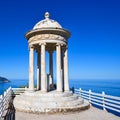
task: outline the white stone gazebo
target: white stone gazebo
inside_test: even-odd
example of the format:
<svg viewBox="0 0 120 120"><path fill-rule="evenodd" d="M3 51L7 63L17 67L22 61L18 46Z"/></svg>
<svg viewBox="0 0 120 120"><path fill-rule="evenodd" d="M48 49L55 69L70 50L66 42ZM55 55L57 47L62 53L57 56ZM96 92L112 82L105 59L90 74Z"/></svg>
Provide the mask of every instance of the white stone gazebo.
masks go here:
<svg viewBox="0 0 120 120"><path fill-rule="evenodd" d="M28 41L29 47L29 86L27 90L22 94L14 98L14 105L17 110L28 112L39 113L44 113L49 112L51 113L56 112L60 112L64 111L64 112L81 110L89 107L89 103L85 103L83 99L78 98L78 96L72 93L69 89L68 67L68 39L70 36L70 32L67 30L63 29L59 23L49 18L49 14L47 11L45 14L45 19L37 23L33 28L33 29L26 33L26 37ZM37 91L34 87L34 51L37 51ZM53 52L55 52L56 50L56 86L53 80L53 61L54 63L53 56ZM48 51L49 55L49 74L46 74L46 51Z"/></svg>
<svg viewBox="0 0 120 120"><path fill-rule="evenodd" d="M26 38L28 39L29 49L29 72L29 89L30 91L34 91L34 50L36 50L38 55L38 59L37 78L37 89L43 91L41 92L46 92L50 90L50 84L52 88L53 86L53 52L56 51L56 67L57 79L56 77L57 82L56 87L57 85L57 92L69 91L68 72L68 59L67 40L70 36L70 32L62 28L60 24L57 22L53 20L49 19L49 15L48 11L45 15L45 19L37 23L32 30L26 33ZM46 71L46 56L45 52L48 51L49 55L49 73L47 76ZM64 87L63 85L64 82Z"/></svg>

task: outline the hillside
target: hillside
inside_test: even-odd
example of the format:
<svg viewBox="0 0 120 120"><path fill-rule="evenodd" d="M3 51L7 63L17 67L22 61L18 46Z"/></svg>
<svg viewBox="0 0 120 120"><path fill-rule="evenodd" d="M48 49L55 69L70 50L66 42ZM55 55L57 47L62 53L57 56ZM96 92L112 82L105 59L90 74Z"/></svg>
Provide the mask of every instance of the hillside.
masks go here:
<svg viewBox="0 0 120 120"><path fill-rule="evenodd" d="M10 82L10 80L6 79L8 78L0 77L0 82Z"/></svg>

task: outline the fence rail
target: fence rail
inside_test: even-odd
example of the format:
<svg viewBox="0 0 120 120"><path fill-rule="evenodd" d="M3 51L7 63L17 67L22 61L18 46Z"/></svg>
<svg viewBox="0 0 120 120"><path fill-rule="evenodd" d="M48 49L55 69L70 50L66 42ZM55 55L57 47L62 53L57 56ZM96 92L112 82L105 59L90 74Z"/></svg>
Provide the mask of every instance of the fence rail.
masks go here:
<svg viewBox="0 0 120 120"><path fill-rule="evenodd" d="M12 88L13 92L13 96L20 95L22 93L24 93L27 88Z"/></svg>
<svg viewBox="0 0 120 120"><path fill-rule="evenodd" d="M90 91L92 90L86 91L81 89L81 88L79 89L74 89L74 93L78 94L80 98L82 98L88 100L90 104L96 105L102 107L104 111L105 110L107 109L120 113L120 97L113 96L107 95L106 96L105 92L102 92L102 94L97 93Z"/></svg>
<svg viewBox="0 0 120 120"><path fill-rule="evenodd" d="M12 99L12 88L10 86L4 93L3 95L0 95L0 118L1 118L5 110L8 106L10 102Z"/></svg>

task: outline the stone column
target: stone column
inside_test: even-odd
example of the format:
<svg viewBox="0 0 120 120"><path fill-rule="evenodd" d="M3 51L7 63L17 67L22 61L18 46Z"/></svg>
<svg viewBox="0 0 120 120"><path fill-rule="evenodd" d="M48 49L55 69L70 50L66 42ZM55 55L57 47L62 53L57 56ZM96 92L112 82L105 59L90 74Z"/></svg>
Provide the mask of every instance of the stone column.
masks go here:
<svg viewBox="0 0 120 120"><path fill-rule="evenodd" d="M41 62L41 59L40 52L41 54L40 50L40 48L37 52L37 90L40 90L41 88L41 64L40 66Z"/></svg>
<svg viewBox="0 0 120 120"><path fill-rule="evenodd" d="M61 48L60 44L57 44L56 49L56 68L57 72L56 70L57 74L57 90L58 92L62 92L62 84L61 71Z"/></svg>
<svg viewBox="0 0 120 120"><path fill-rule="evenodd" d="M29 51L29 91L33 92L34 90L34 50L33 46L30 46Z"/></svg>
<svg viewBox="0 0 120 120"><path fill-rule="evenodd" d="M61 48L61 74L62 86L62 90L64 90L64 52ZM62 46L63 46L63 45L62 44Z"/></svg>
<svg viewBox="0 0 120 120"><path fill-rule="evenodd" d="M68 49L66 48L64 52L64 91L69 91L69 85L68 72Z"/></svg>
<svg viewBox="0 0 120 120"><path fill-rule="evenodd" d="M50 78L50 84L54 85L53 84L53 51L49 51L49 66Z"/></svg>
<svg viewBox="0 0 120 120"><path fill-rule="evenodd" d="M46 92L47 91L46 84L47 80L46 82L46 60L45 49L45 45L47 44L43 43L41 45L41 91Z"/></svg>

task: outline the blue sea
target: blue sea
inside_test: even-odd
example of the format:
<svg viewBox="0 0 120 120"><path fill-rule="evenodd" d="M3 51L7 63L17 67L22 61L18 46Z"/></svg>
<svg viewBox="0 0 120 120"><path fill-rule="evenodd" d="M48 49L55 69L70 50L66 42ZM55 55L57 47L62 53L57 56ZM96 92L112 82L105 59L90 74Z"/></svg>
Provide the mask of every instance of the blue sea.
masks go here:
<svg viewBox="0 0 120 120"><path fill-rule="evenodd" d="M86 79L82 80L81 79L79 80L70 80L70 87L72 87L72 86L76 88L80 88L84 90L91 90L93 92L102 93L103 90L105 93L106 94L120 97L120 79L113 79L115 80L111 79L88 79L90 80Z"/></svg>
<svg viewBox="0 0 120 120"><path fill-rule="evenodd" d="M75 88L80 88L84 90L92 90L93 92L102 93L103 90L105 93L106 94L115 96L119 96L120 98L120 80L117 79L117 80L100 79L99 79L71 79L70 82L70 88L74 87ZM26 79L11 79L13 80L9 80L12 82L4 83L0 83L0 94L4 94L3 93L7 88L11 86L12 87L17 88L24 85L28 85L28 80ZM36 80L35 83L36 85Z"/></svg>

